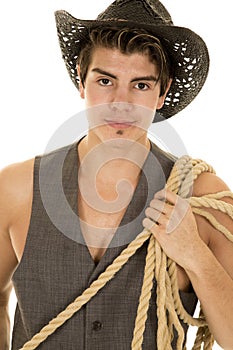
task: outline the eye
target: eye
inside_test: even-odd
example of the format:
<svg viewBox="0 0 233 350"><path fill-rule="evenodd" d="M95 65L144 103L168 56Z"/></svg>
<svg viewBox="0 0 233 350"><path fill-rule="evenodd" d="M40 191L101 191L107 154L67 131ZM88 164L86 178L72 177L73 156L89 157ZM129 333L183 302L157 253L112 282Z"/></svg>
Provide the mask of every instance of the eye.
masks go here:
<svg viewBox="0 0 233 350"><path fill-rule="evenodd" d="M139 83L135 85L135 88L139 90L148 90L149 89L149 85L145 83L141 82L139 82Z"/></svg>
<svg viewBox="0 0 233 350"><path fill-rule="evenodd" d="M99 79L98 81L101 86L108 86L112 85L112 83L109 79L105 78L101 78L103 79Z"/></svg>

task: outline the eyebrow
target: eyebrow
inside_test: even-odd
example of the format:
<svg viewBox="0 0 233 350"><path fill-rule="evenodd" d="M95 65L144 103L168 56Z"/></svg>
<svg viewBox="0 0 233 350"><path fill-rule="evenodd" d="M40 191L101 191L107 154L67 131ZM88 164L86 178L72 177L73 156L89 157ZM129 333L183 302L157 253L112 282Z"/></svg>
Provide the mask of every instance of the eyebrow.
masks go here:
<svg viewBox="0 0 233 350"><path fill-rule="evenodd" d="M92 72L95 72L101 74L106 75L114 79L116 79L118 78L114 75L110 73L99 68L94 68L93 67Z"/></svg>
<svg viewBox="0 0 233 350"><path fill-rule="evenodd" d="M151 75L147 76L137 77L131 80L131 82L142 81L142 80L151 81L157 82L158 80L158 78L154 77L156 76Z"/></svg>
<svg viewBox="0 0 233 350"><path fill-rule="evenodd" d="M151 81L157 82L158 81L158 77L157 79L156 77L152 75L150 75L146 76L136 77L131 80L131 82L142 81L142 80ZM92 72L95 72L101 74L106 75L112 78L117 80L117 76L113 75L113 74L103 70L99 68L94 68L93 67Z"/></svg>

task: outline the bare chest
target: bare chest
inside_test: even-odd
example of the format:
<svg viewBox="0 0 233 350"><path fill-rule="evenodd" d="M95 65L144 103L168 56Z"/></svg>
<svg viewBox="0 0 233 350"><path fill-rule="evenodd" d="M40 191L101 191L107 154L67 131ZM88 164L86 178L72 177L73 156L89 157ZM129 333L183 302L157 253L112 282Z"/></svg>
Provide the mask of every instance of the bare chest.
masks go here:
<svg viewBox="0 0 233 350"><path fill-rule="evenodd" d="M117 173L115 177L111 174L108 178L108 180L103 176L97 176L94 188L92 182L90 182L87 176L79 177L78 204L78 213L80 220L80 225L83 236L94 261L98 261L103 255L106 249L109 245L120 224L134 193L137 183L137 179L129 181L124 181Z"/></svg>
<svg viewBox="0 0 233 350"><path fill-rule="evenodd" d="M124 216L127 207L122 208L121 210L116 212L108 211L101 211L93 206L88 205L82 197L78 195L78 213L80 220L80 225L83 236L90 253L94 261L97 262L101 259L114 236Z"/></svg>

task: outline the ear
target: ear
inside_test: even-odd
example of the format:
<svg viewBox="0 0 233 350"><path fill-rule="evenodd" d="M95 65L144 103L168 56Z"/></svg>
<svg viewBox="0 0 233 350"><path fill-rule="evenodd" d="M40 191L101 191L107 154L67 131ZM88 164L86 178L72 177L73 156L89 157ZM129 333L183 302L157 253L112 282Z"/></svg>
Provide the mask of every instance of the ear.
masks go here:
<svg viewBox="0 0 233 350"><path fill-rule="evenodd" d="M165 99L170 88L172 81L172 79L170 79L167 86L165 93L161 96L159 98L157 106L156 110L157 109L161 109L163 107Z"/></svg>
<svg viewBox="0 0 233 350"><path fill-rule="evenodd" d="M83 99L85 99L85 90L80 78L80 67L78 64L77 67L76 67L78 75L80 80L79 81L79 89L80 97Z"/></svg>

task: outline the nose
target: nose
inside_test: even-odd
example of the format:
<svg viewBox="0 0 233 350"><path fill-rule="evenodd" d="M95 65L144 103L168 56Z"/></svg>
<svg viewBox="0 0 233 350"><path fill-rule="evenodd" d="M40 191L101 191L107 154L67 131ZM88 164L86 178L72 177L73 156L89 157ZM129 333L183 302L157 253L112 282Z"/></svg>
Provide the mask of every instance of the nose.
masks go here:
<svg viewBox="0 0 233 350"><path fill-rule="evenodd" d="M133 109L133 104L128 102L112 102L109 104L109 108L110 108L112 112L131 112Z"/></svg>
<svg viewBox="0 0 233 350"><path fill-rule="evenodd" d="M121 87L118 87L113 93L113 95L110 104L110 109L115 112L128 112L132 111L133 107L132 101L131 101L129 93L127 90Z"/></svg>

